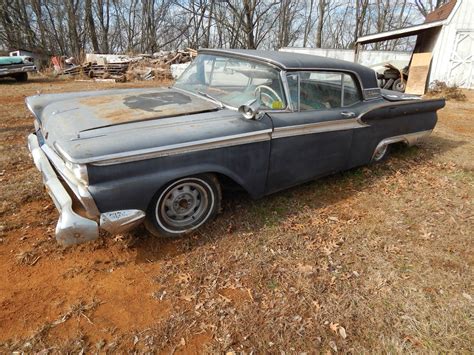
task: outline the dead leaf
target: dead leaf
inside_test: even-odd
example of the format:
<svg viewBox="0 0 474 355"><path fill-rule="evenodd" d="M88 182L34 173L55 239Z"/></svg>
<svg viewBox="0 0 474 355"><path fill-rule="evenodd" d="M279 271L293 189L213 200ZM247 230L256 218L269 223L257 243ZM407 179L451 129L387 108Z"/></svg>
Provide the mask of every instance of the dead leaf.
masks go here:
<svg viewBox="0 0 474 355"><path fill-rule="evenodd" d="M334 352L338 352L338 350L335 342L333 341L331 341L330 340L329 345Z"/></svg>
<svg viewBox="0 0 474 355"><path fill-rule="evenodd" d="M331 321L330 325L330 329L335 333L337 333L339 326L339 324L337 323L332 323Z"/></svg>
<svg viewBox="0 0 474 355"><path fill-rule="evenodd" d="M338 330L339 331L339 335L344 339L346 339L347 336L346 331L344 327L340 326Z"/></svg>
<svg viewBox="0 0 474 355"><path fill-rule="evenodd" d="M314 272L314 267L310 265L304 265L300 263L299 263L297 267L297 271L304 274L310 274Z"/></svg>
<svg viewBox="0 0 474 355"><path fill-rule="evenodd" d="M193 295L192 295L184 295L179 298L185 301L190 302L195 298Z"/></svg>
<svg viewBox="0 0 474 355"><path fill-rule="evenodd" d="M191 280L191 276L188 274L180 274L179 276L178 274L177 280L178 278L178 282L183 283L187 283Z"/></svg>
<svg viewBox="0 0 474 355"><path fill-rule="evenodd" d="M473 300L472 296L467 293L463 293L462 296L468 300L470 301L474 301Z"/></svg>
<svg viewBox="0 0 474 355"><path fill-rule="evenodd" d="M318 311L322 308L318 301L313 300L312 303L316 310Z"/></svg>

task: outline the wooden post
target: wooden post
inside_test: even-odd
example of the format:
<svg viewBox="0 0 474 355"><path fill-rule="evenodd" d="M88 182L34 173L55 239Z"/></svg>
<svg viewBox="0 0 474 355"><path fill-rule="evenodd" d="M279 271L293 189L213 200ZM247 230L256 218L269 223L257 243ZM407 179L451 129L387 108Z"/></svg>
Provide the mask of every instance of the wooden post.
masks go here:
<svg viewBox="0 0 474 355"><path fill-rule="evenodd" d="M357 42L356 44L354 58L354 62L357 63L359 62L360 51L361 49L361 44Z"/></svg>

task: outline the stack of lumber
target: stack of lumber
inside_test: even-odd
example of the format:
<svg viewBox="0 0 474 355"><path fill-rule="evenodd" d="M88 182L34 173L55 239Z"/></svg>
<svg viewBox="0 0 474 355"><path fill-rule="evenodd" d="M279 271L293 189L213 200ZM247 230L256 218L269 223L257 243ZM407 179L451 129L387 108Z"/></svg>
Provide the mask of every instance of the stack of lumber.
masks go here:
<svg viewBox="0 0 474 355"><path fill-rule="evenodd" d="M58 74L63 75L85 75L90 78L113 79L117 81L144 80L157 80L172 79L170 65L186 63L190 62L197 54L196 50L190 49L185 50L167 51L158 52L151 55L142 54L135 56L104 54L87 54L85 62L81 65L74 65L64 69Z"/></svg>

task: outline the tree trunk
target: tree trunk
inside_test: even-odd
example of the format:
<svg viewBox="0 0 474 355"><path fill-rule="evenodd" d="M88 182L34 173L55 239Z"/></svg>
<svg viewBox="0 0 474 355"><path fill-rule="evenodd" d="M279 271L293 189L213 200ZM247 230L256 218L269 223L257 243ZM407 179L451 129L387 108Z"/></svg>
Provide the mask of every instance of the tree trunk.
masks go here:
<svg viewBox="0 0 474 355"><path fill-rule="evenodd" d="M90 37L91 42L94 53L99 53L99 46L96 31L95 26L92 9L92 1L90 0L85 0L85 11L86 23L88 28L88 32Z"/></svg>

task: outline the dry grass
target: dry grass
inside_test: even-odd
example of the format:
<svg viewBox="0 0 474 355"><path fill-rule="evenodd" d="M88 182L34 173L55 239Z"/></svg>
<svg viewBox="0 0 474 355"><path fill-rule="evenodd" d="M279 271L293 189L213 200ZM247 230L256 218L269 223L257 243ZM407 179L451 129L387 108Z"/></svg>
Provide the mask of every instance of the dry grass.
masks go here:
<svg viewBox="0 0 474 355"><path fill-rule="evenodd" d="M244 194L226 193L223 212L214 223L193 235L175 240L161 240L151 237L141 228L128 235L113 238L105 237L96 242L69 249L61 249L53 239L56 213L24 148L25 136L31 128L31 118L22 105L22 97L38 90L48 92L92 89L88 83L38 81L23 85L0 84L9 87L0 94L3 111L1 138L5 143L1 148L2 234L0 257L3 271L0 275L0 351L100 352L248 352L448 352L470 352L473 348L473 260L474 130L472 121L474 94L468 91L466 102L449 102L433 135L417 147L396 149L386 162L341 173L256 201L251 200ZM100 299L102 303L77 301ZM115 84L121 87L138 84Z"/></svg>
<svg viewBox="0 0 474 355"><path fill-rule="evenodd" d="M427 94L428 97L441 97L447 99L445 100L466 101L467 97L459 87L455 86L449 86L444 82L436 80L431 84Z"/></svg>

